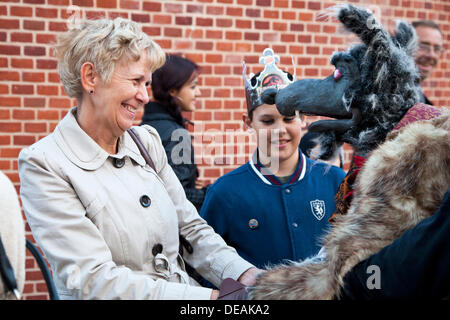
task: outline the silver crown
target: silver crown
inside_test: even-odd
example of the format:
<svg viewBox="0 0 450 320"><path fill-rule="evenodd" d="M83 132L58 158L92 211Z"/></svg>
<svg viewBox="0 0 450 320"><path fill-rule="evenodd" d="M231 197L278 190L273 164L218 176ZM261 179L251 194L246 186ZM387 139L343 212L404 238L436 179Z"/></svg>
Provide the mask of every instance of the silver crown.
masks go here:
<svg viewBox="0 0 450 320"><path fill-rule="evenodd" d="M260 73L256 79L256 83L253 86L251 81L254 77L254 73L250 73L249 77L246 76L247 72L245 63L243 60L243 75L245 87L247 106L248 112L250 112L257 107L264 103L261 98L262 92L268 88L275 88L280 89L290 84L296 80L294 61L292 57L292 64L294 67L294 75L292 76L292 80L288 77L291 75L279 69L276 65L280 60L279 56L274 54L273 50L267 47L263 52L263 56L260 58L259 63L265 65L264 70Z"/></svg>

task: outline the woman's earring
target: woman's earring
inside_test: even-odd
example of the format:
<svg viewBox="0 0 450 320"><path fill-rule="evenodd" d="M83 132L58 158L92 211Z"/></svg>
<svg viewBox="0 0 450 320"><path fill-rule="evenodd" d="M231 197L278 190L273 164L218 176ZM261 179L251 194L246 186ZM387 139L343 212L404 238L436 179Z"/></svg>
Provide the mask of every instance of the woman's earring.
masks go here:
<svg viewBox="0 0 450 320"><path fill-rule="evenodd" d="M95 91L91 89L89 92L89 93L91 96L94 92Z"/></svg>

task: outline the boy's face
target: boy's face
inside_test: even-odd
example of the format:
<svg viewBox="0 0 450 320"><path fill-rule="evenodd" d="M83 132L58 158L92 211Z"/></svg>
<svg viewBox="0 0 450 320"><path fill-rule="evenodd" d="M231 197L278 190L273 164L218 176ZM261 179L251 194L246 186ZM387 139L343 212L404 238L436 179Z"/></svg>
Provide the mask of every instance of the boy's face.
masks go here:
<svg viewBox="0 0 450 320"><path fill-rule="evenodd" d="M291 157L298 156L298 148L301 136L301 119L297 116L284 116L280 114L275 105L270 105L264 104L254 109L253 112L252 121L248 116L244 116L245 124L250 128L254 129L256 134L258 148L260 155L268 158L273 156L278 157L279 164L291 158ZM275 155L271 153L275 151Z"/></svg>

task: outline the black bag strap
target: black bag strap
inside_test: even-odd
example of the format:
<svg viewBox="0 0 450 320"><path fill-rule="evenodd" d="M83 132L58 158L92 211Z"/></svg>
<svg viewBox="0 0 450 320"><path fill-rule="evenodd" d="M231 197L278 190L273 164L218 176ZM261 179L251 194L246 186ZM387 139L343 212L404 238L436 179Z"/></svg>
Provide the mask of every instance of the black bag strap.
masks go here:
<svg viewBox="0 0 450 320"><path fill-rule="evenodd" d="M133 128L131 128L127 130L127 131L136 144L141 154L144 158L147 164L157 173L154 163L151 157L141 141Z"/></svg>

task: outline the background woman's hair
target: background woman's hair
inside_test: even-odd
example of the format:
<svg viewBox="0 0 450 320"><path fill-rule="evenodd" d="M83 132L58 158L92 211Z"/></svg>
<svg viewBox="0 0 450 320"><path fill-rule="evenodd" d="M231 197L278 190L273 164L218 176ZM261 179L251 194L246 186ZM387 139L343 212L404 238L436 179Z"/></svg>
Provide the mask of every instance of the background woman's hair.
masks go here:
<svg viewBox="0 0 450 320"><path fill-rule="evenodd" d="M60 78L66 92L69 96L77 99L81 99L83 92L80 73L81 67L85 62L91 62L94 66L97 72L105 83L109 83L116 64L123 56L135 61L138 61L143 50L148 49L149 69L152 71L161 66L165 60L165 55L160 46L149 38L149 36L142 31L139 24L130 20L121 18L116 19L82 20L71 26L68 31L63 33L58 36L58 43L56 46L56 55L58 59L58 66Z"/></svg>
<svg viewBox="0 0 450 320"><path fill-rule="evenodd" d="M152 75L152 93L154 100L155 100L166 108L171 115L175 118L177 123L184 126L184 120L182 115L180 106L178 104L176 99L169 94L169 91L173 89L179 90L189 81L193 80L199 71L199 66L190 60L177 55L167 55L165 64L160 68L155 71Z"/></svg>

